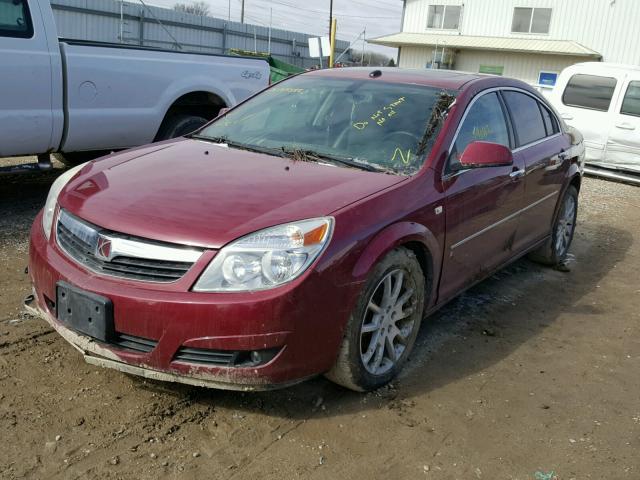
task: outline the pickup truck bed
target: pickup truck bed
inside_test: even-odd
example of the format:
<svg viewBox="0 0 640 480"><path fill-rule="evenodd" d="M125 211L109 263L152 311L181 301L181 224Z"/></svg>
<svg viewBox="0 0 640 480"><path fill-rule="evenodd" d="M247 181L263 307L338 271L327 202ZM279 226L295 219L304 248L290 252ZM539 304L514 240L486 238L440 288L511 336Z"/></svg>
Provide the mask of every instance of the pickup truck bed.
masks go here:
<svg viewBox="0 0 640 480"><path fill-rule="evenodd" d="M233 106L267 86L269 81L269 66L265 59L182 52L108 43L58 39L50 3L46 0L14 0L0 3L0 57L3 63L0 84L0 157L43 154L53 152L72 153L122 149L188 133L216 116L220 108Z"/></svg>

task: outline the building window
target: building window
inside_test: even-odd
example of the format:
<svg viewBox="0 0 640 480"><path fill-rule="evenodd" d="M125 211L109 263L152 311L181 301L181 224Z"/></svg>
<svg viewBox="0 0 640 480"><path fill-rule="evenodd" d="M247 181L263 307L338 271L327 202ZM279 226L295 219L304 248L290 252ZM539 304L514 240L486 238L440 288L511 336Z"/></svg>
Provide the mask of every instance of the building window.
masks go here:
<svg viewBox="0 0 640 480"><path fill-rule="evenodd" d="M462 7L457 5L429 5L428 14L427 28L432 29L459 30L459 27Z"/></svg>
<svg viewBox="0 0 640 480"><path fill-rule="evenodd" d="M545 34L549 34L552 9L548 8L527 8L515 7L514 12L512 26L512 33L522 33Z"/></svg>

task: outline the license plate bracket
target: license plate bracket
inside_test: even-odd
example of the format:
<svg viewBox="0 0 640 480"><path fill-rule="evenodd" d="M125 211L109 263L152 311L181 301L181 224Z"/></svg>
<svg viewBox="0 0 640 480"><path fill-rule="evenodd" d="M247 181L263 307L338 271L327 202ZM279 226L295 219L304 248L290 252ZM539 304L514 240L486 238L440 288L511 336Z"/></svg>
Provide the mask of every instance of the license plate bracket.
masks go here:
<svg viewBox="0 0 640 480"><path fill-rule="evenodd" d="M58 319L72 329L101 341L107 342L113 339L115 332L113 316L113 305L110 299L81 289L60 280L56 286L56 314Z"/></svg>

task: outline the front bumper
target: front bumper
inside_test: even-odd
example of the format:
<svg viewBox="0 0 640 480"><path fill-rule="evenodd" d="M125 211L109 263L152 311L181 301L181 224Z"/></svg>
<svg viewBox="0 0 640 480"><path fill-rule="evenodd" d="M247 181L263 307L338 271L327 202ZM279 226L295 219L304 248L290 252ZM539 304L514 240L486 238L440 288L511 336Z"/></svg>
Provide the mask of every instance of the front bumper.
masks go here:
<svg viewBox="0 0 640 480"><path fill-rule="evenodd" d="M27 307L30 312L44 319L64 338L81 352L87 362L149 378L217 388L244 390L270 389L289 385L327 371L335 361L345 325L360 285L337 286L328 268L321 274L315 270L291 283L273 290L249 293L212 294L191 292L186 284L151 284L97 275L83 268L65 255L54 243L46 240L41 227L41 218L39 214L32 227L29 270L34 288L34 299ZM135 351L115 345L103 343L72 330L57 320L55 312L56 286L59 281L64 281L90 292L109 298L113 303L115 330L119 333L141 338L152 343L154 348L147 352ZM243 351L278 350L277 355L266 363L255 366L213 366L176 359L177 352L183 348L222 351ZM185 282L191 282L200 272L189 272ZM205 265L194 265L194 270Z"/></svg>

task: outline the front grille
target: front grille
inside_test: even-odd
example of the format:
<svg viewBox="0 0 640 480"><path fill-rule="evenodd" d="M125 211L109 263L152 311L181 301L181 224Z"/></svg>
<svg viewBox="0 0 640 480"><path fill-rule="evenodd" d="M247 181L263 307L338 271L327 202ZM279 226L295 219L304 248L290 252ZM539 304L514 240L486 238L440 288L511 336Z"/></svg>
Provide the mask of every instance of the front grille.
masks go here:
<svg viewBox="0 0 640 480"><path fill-rule="evenodd" d="M211 350L205 349L181 347L175 355L174 360L192 363L196 363L220 366L228 366L233 365L238 352L230 351Z"/></svg>
<svg viewBox="0 0 640 480"><path fill-rule="evenodd" d="M56 227L57 241L62 250L75 260L89 269L102 274L137 280L157 282L172 282L182 278L195 262L193 261L174 261L169 259L163 260L152 258L143 258L116 254L108 260L101 259L96 254L97 241L100 235L107 235L113 238L122 238L131 243L135 243L141 247L140 252L158 245L166 251L187 252L199 256L201 252L159 243L107 231L82 221L63 211ZM74 227L78 233L73 232Z"/></svg>
<svg viewBox="0 0 640 480"><path fill-rule="evenodd" d="M123 349L144 353L149 353L154 349L158 342L154 340L147 339L126 334L118 333L116 338L111 344Z"/></svg>

